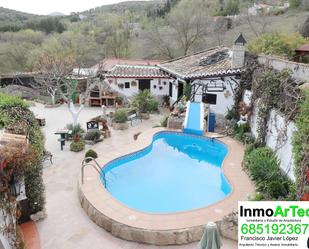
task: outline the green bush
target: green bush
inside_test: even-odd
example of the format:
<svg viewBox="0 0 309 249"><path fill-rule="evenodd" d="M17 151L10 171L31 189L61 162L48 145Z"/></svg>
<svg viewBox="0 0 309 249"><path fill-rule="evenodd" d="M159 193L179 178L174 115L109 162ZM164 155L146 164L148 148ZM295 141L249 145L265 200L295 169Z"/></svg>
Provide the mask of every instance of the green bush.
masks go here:
<svg viewBox="0 0 309 249"><path fill-rule="evenodd" d="M152 99L149 101L148 110L150 112L155 112L159 110L159 102L154 99Z"/></svg>
<svg viewBox="0 0 309 249"><path fill-rule="evenodd" d="M289 0L290 8L296 8L300 6L301 2L301 0Z"/></svg>
<svg viewBox="0 0 309 249"><path fill-rule="evenodd" d="M248 44L248 48L249 52L256 54L262 53L270 55L275 55L292 59L295 57L295 49L309 41L298 33L284 33L274 32L272 33L267 33L260 36Z"/></svg>
<svg viewBox="0 0 309 249"><path fill-rule="evenodd" d="M85 149L85 143L84 141L80 141L78 142L72 142L70 145L70 150L74 152L79 152Z"/></svg>
<svg viewBox="0 0 309 249"><path fill-rule="evenodd" d="M28 103L27 102L23 100L19 97L8 95L4 93L0 93L0 108L3 109L13 108L20 107L25 109L29 107Z"/></svg>
<svg viewBox="0 0 309 249"><path fill-rule="evenodd" d="M88 130L86 134L85 135L84 139L86 140L95 141L99 140L101 136L101 134L100 130L96 129L92 129L94 130Z"/></svg>
<svg viewBox="0 0 309 249"><path fill-rule="evenodd" d="M158 103L150 93L150 91L148 90L143 90L145 91L140 91L139 93L135 95L132 104L132 106L136 108L139 112L144 113L150 112L158 110Z"/></svg>
<svg viewBox="0 0 309 249"><path fill-rule="evenodd" d="M294 169L295 174L296 178L296 182L298 190L298 194L301 195L303 191L302 188L304 183L305 183L305 187L309 185L309 183L307 182L303 182L303 170L308 170L309 166L309 162L306 158L309 152L309 143L308 145L309 137L309 90L306 90L305 94L305 98L303 102L300 107L299 113L295 121L297 129L293 134L293 138L292 143L293 147Z"/></svg>
<svg viewBox="0 0 309 249"><path fill-rule="evenodd" d="M65 127L72 132L71 133L71 134L68 135L68 137L71 137L69 138L76 136L74 135L78 135L82 136L85 132L85 130L80 126L82 125L78 124L75 126L72 125L74 124L69 124Z"/></svg>
<svg viewBox="0 0 309 249"><path fill-rule="evenodd" d="M167 127L167 126L169 115L165 115L161 120L160 124L162 128L163 127Z"/></svg>
<svg viewBox="0 0 309 249"><path fill-rule="evenodd" d="M126 110L120 109L116 111L115 112L113 118L113 122L118 123L124 123L128 121L128 116Z"/></svg>
<svg viewBox="0 0 309 249"><path fill-rule="evenodd" d="M257 189L262 192L261 194L272 199L295 200L295 190L294 185L290 179L285 175L283 173L280 168L280 162L277 158L275 154L270 148L264 147L255 148L259 144L253 144L248 146L245 152L244 163L245 167L248 169L250 177L255 181Z"/></svg>
<svg viewBox="0 0 309 249"><path fill-rule="evenodd" d="M245 157L245 164L247 167L249 171L249 173L252 179L258 183L266 182L267 181L276 179L280 173L279 161L278 160L273 151L269 148L265 147L261 147L253 150Z"/></svg>
<svg viewBox="0 0 309 249"><path fill-rule="evenodd" d="M13 129L12 132L17 132L17 133L21 131L20 126L22 124L24 129L28 136L29 142L35 150L36 156L36 160L32 162L31 167L27 168L24 174L25 187L26 193L29 203L30 212L31 214L35 213L44 209L45 203L45 189L42 176L43 174L43 167L42 162L44 147L44 137L40 128L34 115L28 108L28 104L24 101L18 97L12 96L6 94L0 93L0 124L7 128Z"/></svg>
<svg viewBox="0 0 309 249"><path fill-rule="evenodd" d="M90 149L85 153L85 158L90 157L95 159L99 157L98 156L96 152L94 150ZM89 162L91 160L86 160L86 162Z"/></svg>
<svg viewBox="0 0 309 249"><path fill-rule="evenodd" d="M284 179L279 179L281 180L276 180L270 181L267 185L267 191L268 195L272 198L278 199L280 197L285 197L288 195L289 191L289 187L288 182L284 181Z"/></svg>

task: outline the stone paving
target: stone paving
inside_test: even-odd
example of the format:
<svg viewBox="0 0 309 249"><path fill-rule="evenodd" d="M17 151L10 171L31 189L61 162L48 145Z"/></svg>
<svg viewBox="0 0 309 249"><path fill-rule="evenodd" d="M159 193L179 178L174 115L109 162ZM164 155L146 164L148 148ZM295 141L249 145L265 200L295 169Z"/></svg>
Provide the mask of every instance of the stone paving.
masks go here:
<svg viewBox="0 0 309 249"><path fill-rule="evenodd" d="M44 172L44 181L46 188L46 206L48 217L44 220L37 223L40 236L42 249L103 249L153 249L157 248L166 249L197 249L197 243L179 246L167 246L161 247L135 243L126 241L116 238L112 235L92 222L81 207L79 203L77 192L77 182L80 171L80 165L85 151L78 153L74 153L70 151L67 143L63 151L60 151L60 146L57 140L58 136L53 134L55 131L62 128L68 123L72 122L71 116L66 106L51 109L45 108L43 105L37 104L30 109L37 115L46 118L46 125L43 129L46 139L46 149L53 153L54 157L54 164L52 165L46 161ZM151 115L150 119L141 123L137 121L134 126L124 131L118 131L112 130L112 137L96 145L87 147L95 150L102 156L112 150L133 143L133 134L150 129L155 125L159 124L161 117L160 115ZM85 108L80 115L79 121L85 128L85 123L91 118L101 114L101 108ZM223 249L236 249L238 245L234 242L229 240L223 240Z"/></svg>

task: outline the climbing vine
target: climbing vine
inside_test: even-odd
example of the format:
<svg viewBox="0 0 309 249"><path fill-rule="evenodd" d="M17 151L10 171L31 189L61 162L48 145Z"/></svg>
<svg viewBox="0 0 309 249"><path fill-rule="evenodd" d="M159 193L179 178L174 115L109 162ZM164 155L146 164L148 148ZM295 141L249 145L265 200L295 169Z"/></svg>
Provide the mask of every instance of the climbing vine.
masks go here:
<svg viewBox="0 0 309 249"><path fill-rule="evenodd" d="M309 90L307 90L305 94L305 99L301 105L299 113L295 121L296 126L297 130L293 135L293 144L294 166L294 170L296 178L298 189L297 188L298 197L301 198L304 193L308 192L309 181L308 177L309 165Z"/></svg>
<svg viewBox="0 0 309 249"><path fill-rule="evenodd" d="M294 134L293 141L294 163L296 178L296 184L298 191L298 197L302 196L304 192L309 192L309 115L309 93L305 96L304 92L299 87L299 83L291 76L291 72L287 70L278 71L262 65L259 65L254 57L250 57L246 66L246 71L242 74L239 86L235 95L235 104L233 108L228 114L237 120L240 112L239 107L245 90L251 90L252 94L252 104L257 107L257 135L255 143L259 146L264 146L270 117L271 110L276 110L284 119L284 126L280 127L276 124L278 117L276 116L273 121L277 133L276 150L282 147L287 142L287 127L290 121L296 122L297 131Z"/></svg>

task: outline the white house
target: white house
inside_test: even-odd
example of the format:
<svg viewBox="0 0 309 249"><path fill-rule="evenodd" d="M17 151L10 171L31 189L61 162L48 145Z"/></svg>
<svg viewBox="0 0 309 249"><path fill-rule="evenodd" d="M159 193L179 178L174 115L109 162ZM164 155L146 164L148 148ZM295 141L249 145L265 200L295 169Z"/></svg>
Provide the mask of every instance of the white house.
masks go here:
<svg viewBox="0 0 309 249"><path fill-rule="evenodd" d="M169 94L169 84L170 78L169 74L165 72L155 65L160 62L155 60L120 59L119 59L107 59L86 70L87 72L91 71L93 75L104 75L104 82L99 81L94 85L91 86L89 99L85 102L92 106L99 106L103 105L110 106L115 106L117 96L124 96L127 98L131 97L142 90L148 89L152 95L158 98L162 98L162 96Z"/></svg>
<svg viewBox="0 0 309 249"><path fill-rule="evenodd" d="M225 47L217 47L179 58L162 63L158 65L161 69L177 79L170 82L169 89L169 93L172 103L178 100L183 93L185 83L192 85L191 100L194 101L208 103L211 111L222 116L226 114L227 110L233 106L234 102L234 93L240 79L240 75L245 62L245 39L241 34L235 41L232 49Z"/></svg>

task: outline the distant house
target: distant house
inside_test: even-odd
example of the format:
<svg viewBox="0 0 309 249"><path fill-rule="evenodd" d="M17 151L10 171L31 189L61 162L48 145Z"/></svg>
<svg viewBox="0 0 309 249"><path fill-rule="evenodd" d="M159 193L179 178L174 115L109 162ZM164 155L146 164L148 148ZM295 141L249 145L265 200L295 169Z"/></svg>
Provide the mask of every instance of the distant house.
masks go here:
<svg viewBox="0 0 309 249"><path fill-rule="evenodd" d="M289 4L290 3L286 2L282 5L277 4L275 5L271 5L260 3L254 3L253 6L249 7L248 10L248 14L253 16L261 14L266 13L266 14L271 12L272 11L277 10L282 12L282 13L288 10L289 6Z"/></svg>

